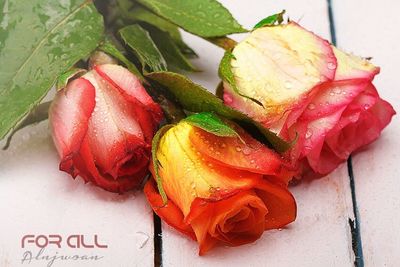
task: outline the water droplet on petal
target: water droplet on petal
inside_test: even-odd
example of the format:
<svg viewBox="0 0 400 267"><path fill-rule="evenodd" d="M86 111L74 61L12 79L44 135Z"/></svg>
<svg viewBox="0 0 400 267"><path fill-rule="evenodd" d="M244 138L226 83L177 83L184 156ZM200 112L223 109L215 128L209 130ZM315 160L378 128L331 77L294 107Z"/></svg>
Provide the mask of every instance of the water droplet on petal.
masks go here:
<svg viewBox="0 0 400 267"><path fill-rule="evenodd" d="M342 89L339 87L335 87L334 89L333 87L333 92L336 94L341 94L342 93Z"/></svg>
<svg viewBox="0 0 400 267"><path fill-rule="evenodd" d="M336 64L333 62L328 62L327 67L329 68L327 69L334 70L336 68Z"/></svg>
<svg viewBox="0 0 400 267"><path fill-rule="evenodd" d="M370 105L369 104L365 104L364 107L365 111L366 110L370 108Z"/></svg>
<svg viewBox="0 0 400 267"><path fill-rule="evenodd" d="M292 87L292 82L288 80L289 81L285 81L284 85L286 89L291 89Z"/></svg>
<svg viewBox="0 0 400 267"><path fill-rule="evenodd" d="M308 109L313 110L315 109L315 104L311 103L308 105Z"/></svg>
<svg viewBox="0 0 400 267"><path fill-rule="evenodd" d="M238 146L235 148L237 152L241 152L243 150Z"/></svg>
<svg viewBox="0 0 400 267"><path fill-rule="evenodd" d="M244 155L250 155L251 153L251 149L247 147L244 147L243 151L242 151Z"/></svg>

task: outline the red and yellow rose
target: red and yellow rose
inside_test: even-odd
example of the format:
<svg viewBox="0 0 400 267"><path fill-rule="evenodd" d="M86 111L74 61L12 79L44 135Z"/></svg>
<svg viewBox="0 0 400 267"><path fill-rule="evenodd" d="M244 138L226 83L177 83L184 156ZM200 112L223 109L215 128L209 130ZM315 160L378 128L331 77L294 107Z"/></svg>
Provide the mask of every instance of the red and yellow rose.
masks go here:
<svg viewBox="0 0 400 267"><path fill-rule="evenodd" d="M265 230L280 228L293 221L296 216L296 206L294 198L287 189L287 183L294 173L287 169L287 164L280 156L251 137L238 126L232 126L241 137L228 137L218 136L183 121L167 131L161 138L156 151L156 156L159 163L159 172L164 190L168 198L168 202L164 206L154 178L147 182L144 191L155 212L168 224L197 241L200 247L199 253L203 254L218 244L236 246L252 242L259 238Z"/></svg>

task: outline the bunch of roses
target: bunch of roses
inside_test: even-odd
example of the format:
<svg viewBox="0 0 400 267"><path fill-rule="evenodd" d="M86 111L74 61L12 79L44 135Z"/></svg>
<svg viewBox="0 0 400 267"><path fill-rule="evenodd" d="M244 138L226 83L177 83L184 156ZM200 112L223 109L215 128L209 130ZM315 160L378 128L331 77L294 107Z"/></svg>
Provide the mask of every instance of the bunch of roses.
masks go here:
<svg viewBox="0 0 400 267"><path fill-rule="evenodd" d="M222 94L225 104L241 111L271 130L284 140L293 142L291 149L281 155L258 141L235 123L208 113L208 118L223 124L236 134L224 137L193 123L189 117L161 132L152 158L151 149L152 139L163 118L160 106L152 100L138 79L125 68L111 64L97 65L83 76L70 82L54 99L50 112L53 138L61 158L60 169L110 191L120 193L139 187L150 170L153 175L145 184L144 191L155 212L170 225L199 243L201 255L218 244L236 246L255 241L265 230L280 228L294 221L296 217L296 203L287 186L292 177L319 177L330 173L354 151L374 141L395 113L391 105L380 98L372 82L379 69L366 60L342 52L323 39L292 22L284 25L256 29L233 49L230 61L234 81L224 81ZM162 189L156 185L161 182Z"/></svg>

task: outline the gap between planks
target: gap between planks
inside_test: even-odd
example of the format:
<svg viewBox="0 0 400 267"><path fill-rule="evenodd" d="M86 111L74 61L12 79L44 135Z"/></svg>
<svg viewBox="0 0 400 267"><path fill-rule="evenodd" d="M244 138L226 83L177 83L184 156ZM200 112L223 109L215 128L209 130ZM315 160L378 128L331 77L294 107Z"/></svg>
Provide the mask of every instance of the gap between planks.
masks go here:
<svg viewBox="0 0 400 267"><path fill-rule="evenodd" d="M355 262L354 263L356 267L363 267L364 265L363 252L361 239L360 222L356 196L356 191L354 179L354 175L351 155L347 161L347 165L349 180L349 184L351 191L351 196L353 211L354 221L349 217L349 224L351 232L352 242L352 246L355 258ZM327 0L328 14L329 21L330 27L331 41L333 45L337 46L337 39L334 13L332 4L334 0Z"/></svg>

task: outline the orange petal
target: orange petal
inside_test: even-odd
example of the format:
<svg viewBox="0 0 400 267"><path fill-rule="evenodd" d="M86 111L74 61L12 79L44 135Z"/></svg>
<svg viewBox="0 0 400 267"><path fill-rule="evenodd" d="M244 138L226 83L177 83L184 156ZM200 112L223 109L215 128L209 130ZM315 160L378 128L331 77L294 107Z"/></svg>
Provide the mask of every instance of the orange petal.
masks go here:
<svg viewBox="0 0 400 267"><path fill-rule="evenodd" d="M231 195L239 190L244 190L253 187L262 177L262 175L227 167L211 159L206 155L203 154L195 148L189 138L194 127L185 122L181 122L166 132L160 141L157 153L157 157L162 167L159 168L165 191L170 199L183 211L184 216L189 215L191 203L197 198L217 200Z"/></svg>
<svg viewBox="0 0 400 267"><path fill-rule="evenodd" d="M273 175L278 173L284 162L278 154L253 138L243 130L238 127L235 127L236 132L240 133L241 140L237 137L220 137L196 127L191 132L189 137L192 144L200 153L213 159L224 166L231 167L236 169L250 171L256 173L267 175Z"/></svg>
<svg viewBox="0 0 400 267"><path fill-rule="evenodd" d="M180 209L170 200L168 200L167 204L163 206L163 201L160 195L157 190L156 185L153 179L151 179L145 184L144 191L146 197L155 213L163 220L168 224L184 234L195 240L196 238L190 225L184 223L183 219L183 215Z"/></svg>
<svg viewBox="0 0 400 267"><path fill-rule="evenodd" d="M202 210L190 222L196 235L200 250L198 254L202 255L219 243L230 246L237 246L253 242L261 236L265 228L265 220L268 210L261 198L252 190L246 190L233 195L230 197L217 202L197 201L191 208Z"/></svg>
<svg viewBox="0 0 400 267"><path fill-rule="evenodd" d="M266 215L265 228L266 230L270 229L274 229L281 228L286 225L294 221L296 218L297 209L295 200L291 193L285 188L275 184L269 182L269 181L264 180L258 184L255 190L257 194L263 201L267 207L269 213Z"/></svg>

